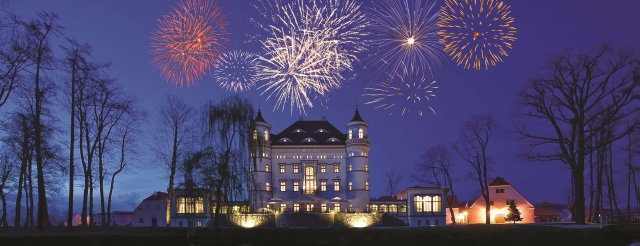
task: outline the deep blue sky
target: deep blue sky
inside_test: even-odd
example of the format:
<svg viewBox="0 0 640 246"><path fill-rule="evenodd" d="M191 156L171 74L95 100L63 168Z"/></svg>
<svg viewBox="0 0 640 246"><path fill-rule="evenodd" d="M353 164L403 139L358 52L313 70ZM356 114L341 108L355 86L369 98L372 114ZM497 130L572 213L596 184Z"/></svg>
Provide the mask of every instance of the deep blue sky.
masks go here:
<svg viewBox="0 0 640 246"><path fill-rule="evenodd" d="M488 71L467 71L445 59L442 70L434 73L440 87L435 105L438 115L390 117L383 111L376 111L367 106L360 106L363 118L369 122L372 146L370 162L372 197L384 194L383 175L388 170L396 170L408 176L422 153L431 146L439 144L449 145L456 140L465 121L475 114L494 114L499 126L499 133L490 148L493 159L491 175L504 177L532 202L550 201L565 202L569 191L569 171L564 165L557 163L541 163L525 161L517 156L525 146L509 133L522 119L518 117L518 103L516 94L529 78L540 73L540 68L547 57L564 50L584 50L609 41L619 47L638 47L640 36L638 31L640 0L506 0L511 5L518 32L514 48L504 62ZM156 118L155 108L161 103L165 94L175 94L197 107L210 100L217 100L229 94L219 88L213 77L207 77L197 86L185 89L178 89L162 80L150 64L149 37L154 30L157 18L171 10L176 1L84 0L22 0L8 2L19 16L29 18L39 11L44 10L58 13L66 35L82 42L87 42L94 46L94 56L98 61L112 61L111 73L129 93L137 97L144 108L151 113L150 123L145 133L145 142L153 136ZM162 165L154 162L149 152L143 152L137 169L123 175L116 191L117 209L133 209L132 204L154 191L167 189ZM327 107L310 109L307 118L317 119L324 116L342 130L353 115L355 103L360 103L362 88L369 82L357 80L346 82L346 87L331 93ZM258 14L251 8L249 0L221 0L230 20L231 48L259 51L245 43L245 34L256 31L247 19ZM262 105L265 118L278 130L282 130L299 117L288 112L272 112L273 102L268 102L255 91L244 95L257 105ZM457 193L464 199L470 199L478 193L475 183L471 182L467 165L456 158ZM414 183L406 176L404 186ZM61 113L60 118L67 118L66 113ZM145 144L143 148L148 149L151 145Z"/></svg>

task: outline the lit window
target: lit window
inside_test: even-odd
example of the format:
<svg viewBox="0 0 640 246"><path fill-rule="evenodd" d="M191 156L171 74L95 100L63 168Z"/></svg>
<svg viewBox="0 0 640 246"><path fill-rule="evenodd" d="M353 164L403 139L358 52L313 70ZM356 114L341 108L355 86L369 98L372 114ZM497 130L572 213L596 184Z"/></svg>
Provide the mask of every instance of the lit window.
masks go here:
<svg viewBox="0 0 640 246"><path fill-rule="evenodd" d="M279 168L280 173L285 173L285 164L281 164L280 163Z"/></svg>
<svg viewBox="0 0 640 246"><path fill-rule="evenodd" d="M299 173L299 165L298 164L294 164L293 167L293 173Z"/></svg>
<svg viewBox="0 0 640 246"><path fill-rule="evenodd" d="M369 172L368 171L368 163L365 163L365 171Z"/></svg>
<svg viewBox="0 0 640 246"><path fill-rule="evenodd" d="M334 180L334 191L339 191L340 189L340 181L338 180Z"/></svg>
<svg viewBox="0 0 640 246"><path fill-rule="evenodd" d="M339 164L334 164L334 173L339 173L340 167L339 169Z"/></svg>
<svg viewBox="0 0 640 246"><path fill-rule="evenodd" d="M264 132L264 140L267 141L269 140L269 133L266 129Z"/></svg>
<svg viewBox="0 0 640 246"><path fill-rule="evenodd" d="M321 206L321 212L327 212L327 204L326 203L322 203Z"/></svg>
<svg viewBox="0 0 640 246"><path fill-rule="evenodd" d="M314 167L312 166L305 166L304 185L303 190L304 194L314 194L316 190L316 183Z"/></svg>
<svg viewBox="0 0 640 246"><path fill-rule="evenodd" d="M286 182L284 181L280 181L280 190L281 192L285 192L286 190Z"/></svg>
<svg viewBox="0 0 640 246"><path fill-rule="evenodd" d="M256 140L257 140L257 137L258 135L256 130L254 130L253 133L253 139Z"/></svg>
<svg viewBox="0 0 640 246"><path fill-rule="evenodd" d="M285 212L286 210L287 204L283 203L284 204L280 204L280 212Z"/></svg>
<svg viewBox="0 0 640 246"><path fill-rule="evenodd" d="M368 192L369 188L369 183L367 180L365 183L365 190L367 190Z"/></svg>
<svg viewBox="0 0 640 246"><path fill-rule="evenodd" d="M440 212L441 210L441 205L442 203L441 196L437 195L431 196L422 196L418 195L414 197L414 200L416 212Z"/></svg>
<svg viewBox="0 0 640 246"><path fill-rule="evenodd" d="M364 138L364 132L362 128L358 129L358 138Z"/></svg>
<svg viewBox="0 0 640 246"><path fill-rule="evenodd" d="M348 184L348 189L349 191L353 190L353 184L354 183L350 182Z"/></svg>
<svg viewBox="0 0 640 246"><path fill-rule="evenodd" d="M348 139L352 139L352 135L353 135L351 128L348 132Z"/></svg>
<svg viewBox="0 0 640 246"><path fill-rule="evenodd" d="M270 183L267 182L265 185L265 189L266 191L270 191L271 190L271 186Z"/></svg>
<svg viewBox="0 0 640 246"><path fill-rule="evenodd" d="M265 172L270 172L269 167L269 165L267 164L265 164Z"/></svg>
<svg viewBox="0 0 640 246"><path fill-rule="evenodd" d="M300 204L296 203L294 203L293 207L293 211L295 212L299 212L300 210Z"/></svg>
<svg viewBox="0 0 640 246"><path fill-rule="evenodd" d="M340 205L341 204L337 203L335 204L334 205L334 211L336 212L340 212Z"/></svg>
<svg viewBox="0 0 640 246"><path fill-rule="evenodd" d="M320 167L320 171L321 173L325 173L326 171L326 165L325 164L321 164Z"/></svg>
<svg viewBox="0 0 640 246"><path fill-rule="evenodd" d="M320 190L323 192L327 190L327 181L325 180L321 180L320 183Z"/></svg>
<svg viewBox="0 0 640 246"><path fill-rule="evenodd" d="M197 222L197 227L202 227L202 223L199 219Z"/></svg>
<svg viewBox="0 0 640 246"><path fill-rule="evenodd" d="M293 190L294 192L298 192L299 190L299 181L294 181L293 184Z"/></svg>
<svg viewBox="0 0 640 246"><path fill-rule="evenodd" d="M204 199L201 197L178 197L177 200L177 213L187 213L191 214L196 213L204 213Z"/></svg>

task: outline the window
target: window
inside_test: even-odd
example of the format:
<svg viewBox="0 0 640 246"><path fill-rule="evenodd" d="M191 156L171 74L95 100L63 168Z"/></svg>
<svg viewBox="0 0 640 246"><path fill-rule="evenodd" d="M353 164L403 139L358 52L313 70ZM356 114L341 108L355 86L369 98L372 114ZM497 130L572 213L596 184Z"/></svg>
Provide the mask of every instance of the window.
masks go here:
<svg viewBox="0 0 640 246"><path fill-rule="evenodd" d="M490 201L490 206L493 206L494 205L494 201Z"/></svg>
<svg viewBox="0 0 640 246"><path fill-rule="evenodd" d="M334 173L339 173L340 167L339 169L339 164L334 164Z"/></svg>
<svg viewBox="0 0 640 246"><path fill-rule="evenodd" d="M265 164L265 172L270 172L269 167L269 165L267 164Z"/></svg>
<svg viewBox="0 0 640 246"><path fill-rule="evenodd" d="M196 213L204 213L204 198L202 197L178 197L177 200L177 213L181 213L182 214L187 213L191 214Z"/></svg>
<svg viewBox="0 0 640 246"><path fill-rule="evenodd" d="M269 182L268 181L265 185L265 189L266 191L270 191L271 190L271 186Z"/></svg>
<svg viewBox="0 0 640 246"><path fill-rule="evenodd" d="M142 223L140 224L144 223L144 218L141 217L139 220L139 223Z"/></svg>
<svg viewBox="0 0 640 246"><path fill-rule="evenodd" d="M325 173L326 171L326 164L321 164L320 167L320 171L321 173Z"/></svg>
<svg viewBox="0 0 640 246"><path fill-rule="evenodd" d="M368 171L368 163L365 163L365 171L369 172Z"/></svg>
<svg viewBox="0 0 640 246"><path fill-rule="evenodd" d="M339 191L340 189L340 182L339 180L335 180L333 181L334 185L334 191Z"/></svg>
<svg viewBox="0 0 640 246"><path fill-rule="evenodd" d="M334 206L334 211L336 212L340 212L340 204L338 203L337 202Z"/></svg>
<svg viewBox="0 0 640 246"><path fill-rule="evenodd" d="M348 184L348 189L349 191L353 190L353 184L354 183L350 182Z"/></svg>
<svg viewBox="0 0 640 246"><path fill-rule="evenodd" d="M327 204L326 203L322 203L321 206L321 212L327 212Z"/></svg>
<svg viewBox="0 0 640 246"><path fill-rule="evenodd" d="M320 190L323 192L327 190L327 181L325 180L321 180L320 183Z"/></svg>
<svg viewBox="0 0 640 246"><path fill-rule="evenodd" d="M394 213L398 212L398 210L397 205L393 204L391 205L389 205L389 212L393 212Z"/></svg>
<svg viewBox="0 0 640 246"><path fill-rule="evenodd" d="M348 169L350 171L352 171L352 164L349 164Z"/></svg>
<svg viewBox="0 0 640 246"><path fill-rule="evenodd" d="M299 190L299 181L295 180L297 181L293 181L293 190L294 192L298 192Z"/></svg>
<svg viewBox="0 0 640 246"><path fill-rule="evenodd" d="M434 222L434 226L435 224L436 226L439 224L439 220L435 220Z"/></svg>
<svg viewBox="0 0 640 246"><path fill-rule="evenodd" d="M199 219L196 224L197 227L202 227L202 223Z"/></svg>
<svg viewBox="0 0 640 246"><path fill-rule="evenodd" d="M430 220L425 220L425 225L430 225Z"/></svg>
<svg viewBox="0 0 640 246"><path fill-rule="evenodd" d="M362 128L358 129L358 138L364 138L364 132Z"/></svg>
<svg viewBox="0 0 640 246"><path fill-rule="evenodd" d="M500 189L496 189L496 193L504 193L504 189L502 188L498 188Z"/></svg>
<svg viewBox="0 0 640 246"><path fill-rule="evenodd" d="M300 204L296 203L294 203L293 207L293 211L295 212L299 212L300 210Z"/></svg>
<svg viewBox="0 0 640 246"><path fill-rule="evenodd" d="M280 212L285 212L286 210L287 204L285 203L281 204L280 205Z"/></svg>
<svg viewBox="0 0 640 246"><path fill-rule="evenodd" d="M510 205L512 201L514 204L515 202L515 200L506 200L506 205Z"/></svg>
<svg viewBox="0 0 640 246"><path fill-rule="evenodd" d="M299 173L299 164L294 164L293 167L293 173Z"/></svg>
<svg viewBox="0 0 640 246"><path fill-rule="evenodd" d="M281 192L285 192L286 190L286 182L284 181L280 181L280 190Z"/></svg>
<svg viewBox="0 0 640 246"><path fill-rule="evenodd" d="M441 205L442 203L441 196L437 195L415 195L414 198L415 208L416 212L441 212Z"/></svg>
<svg viewBox="0 0 640 246"><path fill-rule="evenodd" d="M256 140L257 140L257 137L258 135L256 130L254 130L253 133L253 139Z"/></svg>
<svg viewBox="0 0 640 246"><path fill-rule="evenodd" d="M264 140L267 141L269 140L269 134L268 130L265 130L264 133Z"/></svg>
<svg viewBox="0 0 640 246"><path fill-rule="evenodd" d="M279 169L280 173L285 173L285 164L279 164Z"/></svg>
<svg viewBox="0 0 640 246"><path fill-rule="evenodd" d="M365 183L365 190L367 190L368 192L369 188L369 183L367 180Z"/></svg>
<svg viewBox="0 0 640 246"><path fill-rule="evenodd" d="M348 138L349 140L352 139L353 134L351 128L348 132Z"/></svg>
<svg viewBox="0 0 640 246"><path fill-rule="evenodd" d="M314 167L312 166L305 166L304 169L305 173L304 178L304 183L303 190L304 194L315 194L316 189L315 172Z"/></svg>

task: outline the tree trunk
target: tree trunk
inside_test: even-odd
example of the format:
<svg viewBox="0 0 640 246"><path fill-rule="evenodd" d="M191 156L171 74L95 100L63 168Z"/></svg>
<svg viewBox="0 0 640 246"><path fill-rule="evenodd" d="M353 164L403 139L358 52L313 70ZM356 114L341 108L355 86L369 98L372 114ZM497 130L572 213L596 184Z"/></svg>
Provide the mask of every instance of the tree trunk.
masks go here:
<svg viewBox="0 0 640 246"><path fill-rule="evenodd" d="M177 166L178 144L178 126L174 125L173 134L173 141L172 152L169 181L168 194L169 198L167 202L165 222L168 227L170 225L171 207L171 203L174 193L174 182L176 171Z"/></svg>
<svg viewBox="0 0 640 246"><path fill-rule="evenodd" d="M75 75L76 73L74 64L71 74L72 74L71 85L71 103L70 126L70 139L69 162L69 195L68 202L67 223L67 227L70 231L72 228L73 215L74 185L74 180L75 170L74 161L75 157L74 153L75 147L75 89L76 78Z"/></svg>
<svg viewBox="0 0 640 246"><path fill-rule="evenodd" d="M106 217L105 210L105 204L104 183L104 164L103 160L104 150L104 142L101 138L98 143L98 176L100 201L101 215L101 220L102 226L105 226Z"/></svg>
<svg viewBox="0 0 640 246"><path fill-rule="evenodd" d="M584 177L583 173L585 168L577 168L573 172L574 188L574 192L575 196L574 200L575 202L574 206L575 210L575 222L580 225L585 224L585 220L584 197Z"/></svg>
<svg viewBox="0 0 640 246"><path fill-rule="evenodd" d="M34 217L34 202L33 181L33 172L32 168L33 164L32 156L30 154L29 161L28 171L29 181L29 219L28 224L29 222L29 228L33 228L35 226Z"/></svg>
<svg viewBox="0 0 640 246"><path fill-rule="evenodd" d="M19 227L21 223L21 214L22 196L23 192L22 192L25 173L26 171L26 158L24 154L22 154L20 172L18 182L17 192L15 206L15 210L14 227Z"/></svg>

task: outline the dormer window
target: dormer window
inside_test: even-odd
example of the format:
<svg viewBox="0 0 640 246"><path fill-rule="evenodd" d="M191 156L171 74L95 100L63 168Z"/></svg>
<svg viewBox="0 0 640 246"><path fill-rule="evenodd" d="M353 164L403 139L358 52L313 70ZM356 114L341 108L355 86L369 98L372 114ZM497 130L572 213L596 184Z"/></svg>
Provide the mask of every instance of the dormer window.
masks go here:
<svg viewBox="0 0 640 246"><path fill-rule="evenodd" d="M305 133L307 132L301 129L296 129L292 131L294 132L292 133Z"/></svg>
<svg viewBox="0 0 640 246"><path fill-rule="evenodd" d="M358 138L362 138L360 139L364 138L364 132L362 128L358 129Z"/></svg>
<svg viewBox="0 0 640 246"><path fill-rule="evenodd" d="M327 133L330 132L325 129L319 129L314 132L315 133Z"/></svg>
<svg viewBox="0 0 640 246"><path fill-rule="evenodd" d="M327 142L332 143L337 143L341 141L336 138L330 138L326 140Z"/></svg>
<svg viewBox="0 0 640 246"><path fill-rule="evenodd" d="M315 139L311 138L306 138L302 141L305 143L310 143L317 142Z"/></svg>
<svg viewBox="0 0 640 246"><path fill-rule="evenodd" d="M278 140L278 142L283 143L291 143L292 141L291 139L287 138L282 138Z"/></svg>

